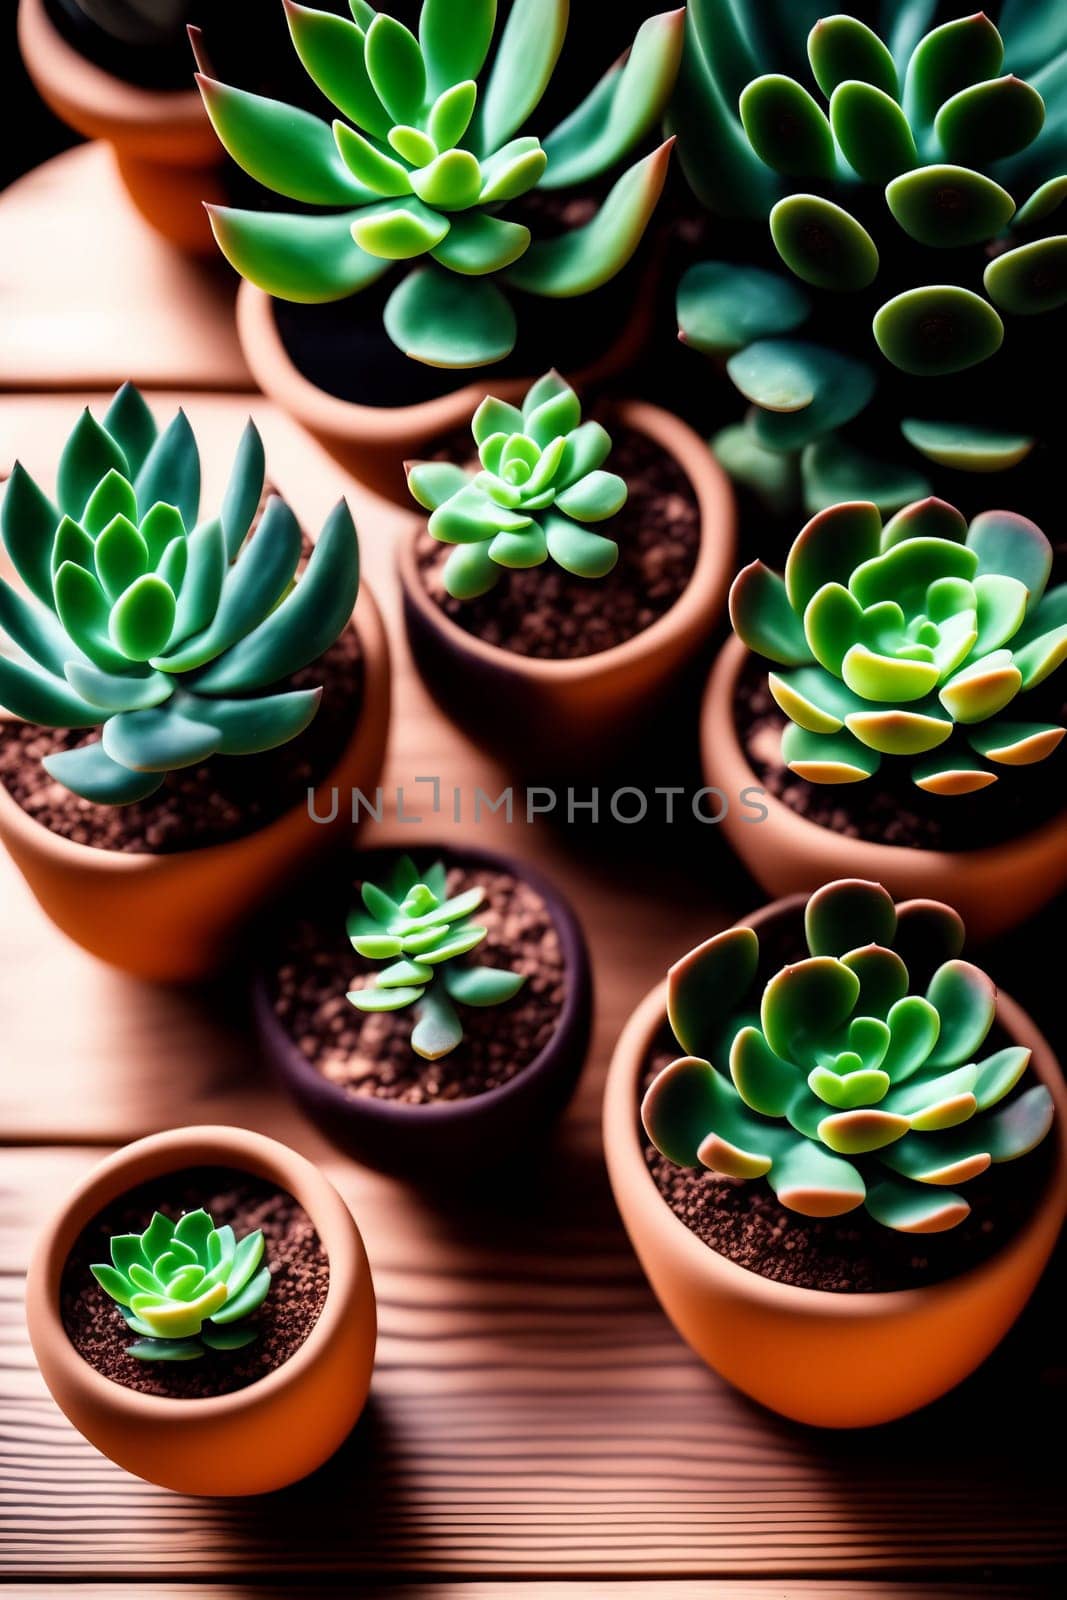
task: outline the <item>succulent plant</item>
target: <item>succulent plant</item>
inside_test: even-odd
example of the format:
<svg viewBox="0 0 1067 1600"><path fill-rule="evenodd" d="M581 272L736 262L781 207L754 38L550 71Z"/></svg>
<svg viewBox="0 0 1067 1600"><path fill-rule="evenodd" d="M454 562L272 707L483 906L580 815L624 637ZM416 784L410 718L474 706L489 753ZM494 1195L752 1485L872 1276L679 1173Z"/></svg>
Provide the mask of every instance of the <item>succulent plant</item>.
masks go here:
<svg viewBox="0 0 1067 1600"><path fill-rule="evenodd" d="M906 1233L936 1233L959 1225L971 1207L954 1189L996 1164L1022 1157L1037 1146L1051 1127L1054 1102L1041 1083L1012 1095L1027 1069L1031 1051L1012 1045L977 1059L995 1018L996 989L984 972L959 957L965 931L957 914L938 902L915 900L896 906L881 885L844 879L823 887L810 897L803 916L809 955L770 974L762 972L759 936L743 925L718 934L677 962L668 975L668 1012L674 1035L686 1055L660 1072L646 1092L641 1115L648 1136L668 1161L742 1180L765 1179L783 1206L806 1216L835 1217L863 1206L878 1223ZM933 970L923 993L912 992L918 973Z"/></svg>
<svg viewBox="0 0 1067 1600"><path fill-rule="evenodd" d="M582 422L579 397L554 370L533 384L520 409L489 396L480 405L471 424L482 470L471 473L450 462L408 463L408 485L417 502L432 513L427 527L433 538L456 547L443 569L445 588L456 599L471 599L492 590L504 569L529 569L544 564L549 558L572 575L592 579L603 577L615 567L619 550L614 540L589 528L614 516L626 502L628 490L621 476L601 469L613 445L605 428L596 421Z"/></svg>
<svg viewBox="0 0 1067 1600"><path fill-rule="evenodd" d="M140 393L128 383L117 394L101 423L86 408L62 450L56 505L16 463L0 511L0 534L27 593L0 581L0 630L20 654L0 656L0 704L27 721L65 730L103 727L101 740L44 758L52 777L89 801L119 805L145 799L159 789L168 773L218 755L248 755L288 743L316 714L322 690L263 692L316 660L339 636L351 615L359 585L358 539L344 501L331 513L300 579L301 530L283 500L273 496L249 537L263 491L265 453L251 421L242 437L220 513L200 521L200 463L195 437L182 411L160 433Z"/></svg>
<svg viewBox="0 0 1067 1600"><path fill-rule="evenodd" d="M234 160L266 189L323 211L288 214L209 207L219 246L238 272L274 297L305 303L333 301L358 293L400 263L423 263L400 277L385 307L385 329L402 351L428 365L459 368L485 365L508 355L518 334L515 312L500 285L551 298L581 296L605 284L627 264L640 242L662 190L670 152L669 142L625 171L588 224L534 241L528 226L505 215L508 205L531 192L586 186L619 165L655 129L672 88L682 48L682 11L651 17L640 29L628 57L616 64L582 105L545 139L521 131L534 115L552 77L567 31L569 0L514 0L496 44L497 0L424 0L417 35L364 0L350 0L352 20L283 0L295 50L310 77L339 113L331 125L313 114L224 85L202 73L198 80L217 135Z"/></svg>
<svg viewBox="0 0 1067 1600"><path fill-rule="evenodd" d="M741 571L730 592L730 613L735 631L750 648L790 671L769 674L768 685L790 722L782 738L782 755L789 768L812 783L858 782L877 773L883 756L920 758L911 773L916 785L935 794L959 796L996 782L998 767L1024 767L1048 758L1064 738L1064 727L1046 720L1025 720L1026 698L1067 659L1067 584L1046 591L1054 554L1044 533L1026 518L1007 512L984 512L970 524L947 503L929 498L903 510L886 523L871 503L842 504L815 515L794 542L782 578L757 561Z"/></svg>
<svg viewBox="0 0 1067 1600"><path fill-rule="evenodd" d="M856 15L827 15L808 0L693 0L674 116L684 168L699 198L721 215L768 222L773 250L790 275L767 268L762 237L748 257L693 266L680 286L678 308L683 340L726 361L729 376L753 408L745 425L726 430L715 443L724 464L747 482L785 494L798 461L809 511L848 498L871 498L890 511L928 491L928 464L977 472L1005 470L1025 459L1035 444L1034 414L1021 417L1038 332L1025 325L1067 305L1067 246L1061 205L1067 194L1067 12L1051 0L1002 0L999 29L984 11L935 24L946 9L933 0L867 6L885 39ZM878 448L868 453L847 429L878 399L891 413L868 424ZM950 376L978 368L979 374L953 387Z"/></svg>
<svg viewBox="0 0 1067 1600"><path fill-rule="evenodd" d="M384 888L364 881L361 892L363 907L354 911L348 919L348 934L357 953L367 959L388 961L371 986L352 990L347 999L363 1013L393 1012L415 1006L417 1020L411 1036L412 1049L427 1060L436 1060L452 1052L462 1041L463 1029L455 1004L489 1008L511 1000L524 984L526 976L493 967L458 964L458 958L476 949L487 937L487 929L469 920L484 900L485 890L480 885L449 897L446 868L439 861L421 877L411 857L402 856Z"/></svg>
<svg viewBox="0 0 1067 1600"><path fill-rule="evenodd" d="M217 1227L204 1209L183 1214L177 1222L156 1211L144 1233L113 1236L110 1242L111 1264L93 1264L91 1271L104 1292L117 1303L131 1333L140 1336L127 1353L141 1361L185 1361L199 1358L209 1350L230 1353L254 1342L259 1330L247 1320L263 1304L271 1285L270 1267L262 1264L265 1244L260 1229L237 1240L232 1226Z"/></svg>

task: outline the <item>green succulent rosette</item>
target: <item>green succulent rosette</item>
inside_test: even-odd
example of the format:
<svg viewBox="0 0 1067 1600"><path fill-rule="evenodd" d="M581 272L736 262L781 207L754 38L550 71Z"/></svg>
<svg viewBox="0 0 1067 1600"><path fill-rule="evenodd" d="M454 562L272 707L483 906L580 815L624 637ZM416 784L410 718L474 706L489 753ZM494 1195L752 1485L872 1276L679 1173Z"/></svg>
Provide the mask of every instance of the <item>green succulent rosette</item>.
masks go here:
<svg viewBox="0 0 1067 1600"><path fill-rule="evenodd" d="M409 856L399 858L385 886L364 882L361 891L362 905L348 917L348 934L357 953L367 959L387 961L369 986L351 990L347 1000L362 1013L386 1013L414 1008L416 1019L410 1041L415 1054L434 1061L454 1051L463 1040L463 1027L456 1005L489 1008L510 1001L526 983L525 975L498 968L459 962L487 938L487 928L471 920L486 897L481 885L449 897L446 867L439 861L422 876Z"/></svg>
<svg viewBox="0 0 1067 1600"><path fill-rule="evenodd" d="M359 588L359 539L344 501L332 511L301 576L302 531L286 502L272 495L251 534L264 489L264 451L258 431L248 422L218 515L200 518L200 452L183 411L161 432L139 392L128 383L118 393L101 422L86 408L64 447L59 463L55 503L17 463L0 508L0 535L23 587L0 581L0 633L12 650L0 656L0 704L19 718L55 729L102 729L101 740L45 757L44 766L58 782L93 803L126 804L151 797L169 773L219 755L242 756L273 749L301 734L317 713L321 689L271 693L269 689L321 657L348 623Z"/></svg>
<svg viewBox="0 0 1067 1600"><path fill-rule="evenodd" d="M350 0L352 20L283 0L295 51L310 78L338 113L331 124L310 113L225 85L202 73L198 79L212 125L232 158L265 188L308 208L296 214L209 207L219 247L239 273L274 297L306 303L334 301L360 292L392 270L399 274L384 311L387 334L401 350L420 363L449 368L479 367L507 356L517 337L516 315L506 288L555 299L585 295L606 283L628 263L644 234L666 179L670 142L622 172L590 222L535 241L527 224L507 216L508 206L534 191L567 191L596 182L617 168L656 129L672 89L682 49L682 11L652 17L640 28L631 50L567 119L543 139L527 131L553 75L567 32L570 0L513 0L499 30L497 0L424 0L417 35L364 0Z"/></svg>
<svg viewBox="0 0 1067 1600"><path fill-rule="evenodd" d="M996 1164L1023 1158L1043 1140L1053 1121L1052 1095L1042 1083L1020 1089L1032 1052L1014 1045L979 1056L996 1014L996 989L985 973L959 957L965 930L956 912L936 902L916 900L897 905L880 885L847 879L821 888L808 900L804 921L809 955L767 976L761 966L760 937L748 926L728 929L691 952L669 971L669 1022L685 1055L661 1071L646 1093L640 1114L649 1138L668 1161L742 1180L765 1180L783 1206L807 1217L835 1217L863 1207L876 1222L897 1231L924 1235L959 1226L972 1209L957 1189ZM916 993L915 978L929 967L933 973Z"/></svg>
<svg viewBox="0 0 1067 1600"><path fill-rule="evenodd" d="M1002 771L1046 760L1065 737L1062 725L1027 713L1033 692L1048 682L1067 657L1067 583L1048 590L1054 551L1037 525L1013 512L985 512L970 523L950 505L933 499L913 504L885 523L871 503L842 504L816 515L793 543L783 577L756 561L740 573L730 592L730 613L735 632L749 648L781 667L767 678L773 697L790 720L782 739L782 758L797 775L815 783L852 783L878 772L884 757L913 759L913 782L934 795L960 795L990 786Z"/></svg>
<svg viewBox="0 0 1067 1600"><path fill-rule="evenodd" d="M250 1319L268 1297L271 1281L270 1268L264 1264L263 1232L256 1230L238 1241L231 1226L216 1227L205 1209L186 1213L176 1222L157 1211L143 1234L117 1235L110 1240L111 1264L94 1264L90 1270L102 1289L116 1303L131 1333L139 1336L127 1352L140 1361L185 1361L197 1359L209 1351L229 1352L244 1348L258 1337L258 1328Z"/></svg>
<svg viewBox="0 0 1067 1600"><path fill-rule="evenodd" d="M554 370L533 385L519 408L488 396L477 410L471 426L481 468L474 473L447 461L408 464L408 486L417 502L431 513L427 528L434 539L456 547L444 567L443 580L448 593L459 600L470 600L493 589L504 570L528 570L551 560L570 574L587 579L604 578L618 562L618 545L594 526L605 522L623 508L629 493L621 476L602 469L612 449L611 437L598 421L583 421L578 395Z"/></svg>
<svg viewBox="0 0 1067 1600"><path fill-rule="evenodd" d="M725 361L729 376L751 409L746 422L724 431L715 445L727 469L768 496L788 501L799 484L810 512L847 498L870 498L889 512L928 491L930 465L976 473L1006 470L1024 461L1051 420L1023 402L1035 356L1063 337L1063 308L1067 302L1067 12L1054 0L1010 0L965 17L935 0L881 0L832 16L810 0L693 0L688 9L686 52L672 113L684 169L698 197L717 214L736 219L737 253L692 267L681 282L677 307L684 340ZM874 402L890 411L882 426L864 415ZM745 222L758 224L747 257ZM885 435L899 439L886 455Z"/></svg>

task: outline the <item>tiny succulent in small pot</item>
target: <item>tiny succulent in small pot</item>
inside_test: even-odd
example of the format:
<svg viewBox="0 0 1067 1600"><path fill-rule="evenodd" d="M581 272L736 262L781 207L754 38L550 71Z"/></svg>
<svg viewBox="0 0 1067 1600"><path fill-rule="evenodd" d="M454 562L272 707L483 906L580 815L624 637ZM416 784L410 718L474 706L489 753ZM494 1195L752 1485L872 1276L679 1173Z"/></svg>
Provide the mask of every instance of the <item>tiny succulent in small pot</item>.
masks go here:
<svg viewBox="0 0 1067 1600"><path fill-rule="evenodd" d="M443 580L448 593L459 600L476 598L494 588L504 570L524 570L544 564L549 558L573 576L594 579L606 576L619 560L616 542L588 526L607 521L625 505L629 491L621 476L601 469L613 446L609 433L598 421L583 421L578 394L553 370L532 386L519 408L488 396L477 409L472 426L481 470L472 473L451 462L410 463L407 476L413 497L431 513L427 529L433 538L457 547L444 568Z"/></svg>
<svg viewBox="0 0 1067 1600"><path fill-rule="evenodd" d="M550 772L589 767L617 752L656 708L690 659L702 650L719 615L732 567L735 515L729 481L698 435L672 414L643 402L613 401L585 420L576 390L552 369L507 400L494 393L471 402L473 441L468 449L459 432L442 437L442 459L406 462L409 493L429 515L401 542L399 560L407 629L418 668L438 703L475 737L526 769Z"/></svg>
<svg viewBox="0 0 1067 1600"><path fill-rule="evenodd" d="M640 29L628 58L616 64L582 105L545 139L524 133L551 80L567 31L568 0L514 0L497 42L497 0L424 0L417 35L364 0L350 0L353 20L283 0L294 47L309 76L339 113L331 124L309 113L229 87L201 73L199 80L208 114L231 157L266 189L319 210L288 214L213 207L212 222L220 247L237 271L271 296L308 304L354 296L401 265L385 311L386 332L400 349L428 366L477 367L506 357L515 344L518 323L505 287L551 298L580 297L605 284L625 266L641 242L666 178L669 142L622 173L591 220L554 238L534 239L529 226L506 215L508 206L532 192L566 190L598 180L621 164L655 129L671 92L681 52L683 13L651 17Z"/></svg>
<svg viewBox="0 0 1067 1600"><path fill-rule="evenodd" d="M421 876L411 858L403 855L396 863L386 886L364 881L361 890L363 909L354 911L348 919L348 934L357 953L365 958L390 962L368 985L352 990L347 998L360 1012L379 1013L415 1008L417 1019L411 1038L412 1049L427 1060L437 1060L455 1050L463 1040L463 1026L455 1005L489 1008L512 1000L526 982L526 975L490 966L456 965L457 958L468 954L486 939L488 929L470 920L485 900L485 889L479 885L449 897L446 864L439 860Z"/></svg>
<svg viewBox="0 0 1067 1600"><path fill-rule="evenodd" d="M751 649L789 671L771 673L767 684L790 722L782 740L782 755L790 770L815 783L853 783L877 774L883 758L917 758L911 774L918 787L939 795L963 795L994 784L1002 770L1042 762L1058 747L1066 730L1056 722L1026 714L1034 692L1048 681L1067 657L1067 584L1047 589L1054 554L1046 535L1030 520L1009 512L985 512L970 522L944 501L915 502L886 522L872 503L841 504L816 515L793 543L783 578L756 561L735 579L729 604L735 632Z"/></svg>
<svg viewBox="0 0 1067 1600"><path fill-rule="evenodd" d="M886 1228L915 1233L943 1232L959 1225L971 1209L956 1189L996 1164L1025 1157L1051 1128L1054 1101L1039 1082L1012 1096L1028 1067L1031 1051L1015 1045L979 1055L996 1015L996 989L982 970L960 959L963 923L947 906L917 901L898 906L880 885L843 881L818 890L807 903L805 925L809 956L775 972L758 993L759 936L743 925L716 936L678 962L668 976L668 1015L684 1055L661 1072L645 1094L641 1117L650 1139L670 1161L750 1182L765 1178L783 1207L810 1217L834 1217L862 1207ZM908 964L943 957L922 994L914 993Z"/></svg>
<svg viewBox="0 0 1067 1600"><path fill-rule="evenodd" d="M824 15L816 5L745 4L743 26L731 4L697 0L688 11L687 51L674 112L683 164L697 195L715 212L743 221L767 221L774 253L792 276L768 269L760 240L743 259L694 265L679 287L679 316L684 340L726 361L729 376L753 408L746 424L726 430L716 442L722 458L745 482L781 485L797 464L810 511L856 493L891 510L922 493L930 466L980 472L1007 470L1028 457L1049 421L1019 406L1037 342L1058 336L1067 299L1067 242L1060 209L1067 189L1067 90L1061 69L1067 32L1051 4L1000 5L1000 30L985 12L936 23L939 6L882 7L885 39L855 15ZM885 437L903 440L885 460Z"/></svg>
<svg viewBox="0 0 1067 1600"><path fill-rule="evenodd" d="M257 1327L249 1320L266 1299L272 1282L269 1266L263 1265L264 1239L258 1228L238 1241L231 1226L215 1227L210 1214L202 1209L185 1213L176 1222L157 1211L142 1234L115 1235L110 1242L111 1262L93 1265L92 1272L98 1283L118 1307L131 1333L138 1336L127 1353L140 1361L189 1361L201 1357L209 1350L221 1352L240 1350L257 1339Z"/></svg>
<svg viewBox="0 0 1067 1600"><path fill-rule="evenodd" d="M22 657L0 656L0 704L27 721L55 728L102 728L101 740L44 758L50 775L86 800L124 805L151 797L169 773L219 755L244 756L276 748L301 734L316 714L321 691L266 692L322 655L349 622L359 589L359 540L344 501L332 511L301 578L296 576L302 548L301 529L285 501L273 496L253 529L264 487L264 453L258 431L248 423L219 515L200 519L200 460L195 438L183 412L160 433L139 391L126 384L100 422L86 409L67 442L58 469L58 505L49 499L20 464L15 467L4 497L0 527L6 549L28 593L0 581L0 626Z"/></svg>

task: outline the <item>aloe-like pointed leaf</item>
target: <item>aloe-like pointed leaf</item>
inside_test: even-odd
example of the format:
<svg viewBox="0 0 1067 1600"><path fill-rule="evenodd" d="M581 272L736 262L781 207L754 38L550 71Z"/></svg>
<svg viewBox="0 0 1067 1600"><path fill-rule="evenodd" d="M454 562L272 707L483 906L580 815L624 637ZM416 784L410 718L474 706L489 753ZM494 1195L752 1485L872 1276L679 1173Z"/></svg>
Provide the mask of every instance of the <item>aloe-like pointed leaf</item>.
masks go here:
<svg viewBox="0 0 1067 1600"><path fill-rule="evenodd" d="M1010 158L1030 146L1040 133L1045 121L1045 103L1035 88L1017 77L1009 76L974 85L959 92L941 106L935 120L935 134L949 160L979 166Z"/></svg>
<svg viewBox="0 0 1067 1600"><path fill-rule="evenodd" d="M60 678L75 651L70 639L52 611L30 596L22 595L0 579L0 632L47 673Z"/></svg>
<svg viewBox="0 0 1067 1600"><path fill-rule="evenodd" d="M365 43L365 58L368 75L376 93L395 124L415 122L423 107L427 87L425 63L418 42L406 27L388 14L379 13L367 29Z"/></svg>
<svg viewBox="0 0 1067 1600"><path fill-rule="evenodd" d="M792 332L804 323L811 312L811 300L800 287L781 275L754 268L719 262L704 262L688 268L679 285L677 307L680 335L685 343L707 354L732 354L756 340Z"/></svg>
<svg viewBox="0 0 1067 1600"><path fill-rule="evenodd" d="M427 121L427 132L437 150L445 150L457 146L469 127L477 101L477 84L472 80L453 80L450 87L443 89L430 111Z"/></svg>
<svg viewBox="0 0 1067 1600"><path fill-rule="evenodd" d="M424 0L419 23L419 41L426 67L429 89L432 94L439 95L453 85L477 78L486 60L492 40L497 14L497 0Z"/></svg>
<svg viewBox="0 0 1067 1600"><path fill-rule="evenodd" d="M765 164L784 176L813 180L830 180L836 172L836 155L833 136L828 119L813 97L796 81L784 75L768 74L747 85L740 98L739 109L745 132L755 152Z"/></svg>
<svg viewBox="0 0 1067 1600"><path fill-rule="evenodd" d="M879 274L880 258L876 245L868 232L850 213L829 200L813 195L792 195L777 203L770 215L771 236L781 258L797 276L814 287L841 292L854 292L869 286Z"/></svg>
<svg viewBox="0 0 1067 1600"><path fill-rule="evenodd" d="M196 723L213 728L217 736L216 753L225 756L246 756L272 750L290 742L307 728L317 713L322 697L322 689L310 689L236 700L202 697L197 694L182 695L177 702L183 714Z"/></svg>
<svg viewBox="0 0 1067 1600"><path fill-rule="evenodd" d="M90 496L112 469L125 478L129 473L129 467L121 447L86 407L65 444L60 458L57 475L57 495L59 510L76 521L81 519Z"/></svg>
<svg viewBox="0 0 1067 1600"><path fill-rule="evenodd" d="M172 637L175 645L179 645L208 627L215 615L228 566L228 558L224 534L219 520L213 520L198 528L190 535L187 545L186 575L177 601Z"/></svg>
<svg viewBox="0 0 1067 1600"><path fill-rule="evenodd" d="M139 531L125 514L119 513L100 534L95 547L95 565L100 584L110 600L115 601L138 579L146 575L149 567L149 552L147 544Z"/></svg>
<svg viewBox="0 0 1067 1600"><path fill-rule="evenodd" d="M228 559L234 560L252 524L262 496L265 476L265 454L262 439L254 423L249 419L241 438L222 505L220 515Z"/></svg>
<svg viewBox="0 0 1067 1600"><path fill-rule="evenodd" d="M105 752L102 743L98 742L44 757L42 764L51 777L75 794L95 804L110 805L126 805L142 801L150 797L162 786L164 773L134 771L112 760ZM0 687L2 687L3 664L0 660ZM63 725L72 726L80 725L65 719ZM97 712L93 723L100 720Z"/></svg>
<svg viewBox="0 0 1067 1600"><path fill-rule="evenodd" d="M332 103L347 117L374 137L386 138L393 121L377 94L368 74L365 59L365 30L357 18L354 23L309 6L296 4L294 0L283 0L290 32L299 58L312 79Z"/></svg>
<svg viewBox="0 0 1067 1600"><path fill-rule="evenodd" d="M221 143L238 165L260 184L282 196L310 204L349 206L370 198L342 158L328 123L318 116L289 105L227 85L197 73L197 81L209 117Z"/></svg>
<svg viewBox="0 0 1067 1600"><path fill-rule="evenodd" d="M910 237L933 248L957 248L983 243L996 237L1006 229L1015 211L1015 202L1007 190L989 178L963 167L931 164L890 181L886 191L888 205L899 224Z"/></svg>
<svg viewBox="0 0 1067 1600"><path fill-rule="evenodd" d="M31 663L20 663L0 653L0 705L12 714L26 721L50 727L84 728L96 726L100 720L100 711L79 695L61 678Z"/></svg>
<svg viewBox="0 0 1067 1600"><path fill-rule="evenodd" d="M524 225L480 212L452 216L449 233L431 252L434 260L451 271L468 276L481 276L501 271L518 261L530 245L531 233Z"/></svg>
<svg viewBox="0 0 1067 1600"><path fill-rule="evenodd" d="M1009 314L1027 316L1046 314L1067 305L1067 234L1034 241L1000 255L986 267L984 279L987 292L998 307Z"/></svg>
<svg viewBox="0 0 1067 1600"><path fill-rule="evenodd" d="M4 545L19 576L34 596L50 608L53 602L51 556L52 542L60 517L59 511L20 463L16 462L4 487L0 521L0 531Z"/></svg>
<svg viewBox="0 0 1067 1600"><path fill-rule="evenodd" d="M333 133L339 154L355 180L372 196L390 198L407 195L412 192L412 177L407 167L401 162L388 155L375 144L340 120L333 123Z"/></svg>
<svg viewBox="0 0 1067 1600"><path fill-rule="evenodd" d="M830 104L830 122L834 137L849 165L864 182L882 185L918 166L920 159L911 127L897 102L881 89L866 82L848 81L840 84L833 92Z"/></svg>
<svg viewBox="0 0 1067 1600"><path fill-rule="evenodd" d="M360 568L358 536L346 502L341 500L326 520L301 579L278 607L202 674L196 684L197 693L243 692L278 682L319 658L339 636L353 612L359 590Z"/></svg>
<svg viewBox="0 0 1067 1600"><path fill-rule="evenodd" d="M104 416L103 423L105 429L119 445L127 462L129 477L135 477L142 465L157 436L157 429L151 411L140 392L133 383L127 381L117 391Z"/></svg>
<svg viewBox="0 0 1067 1600"><path fill-rule="evenodd" d="M385 309L385 326L394 344L412 359L433 366L459 369L489 365L504 358L513 349L518 332L514 310L494 283L461 277L424 267L408 275L392 293Z"/></svg>
<svg viewBox="0 0 1067 1600"><path fill-rule="evenodd" d="M681 9L648 18L640 27L628 56L605 76L584 102L544 141L548 167L542 187L555 190L585 183L610 169L650 134L662 115L677 76L684 40L685 11Z"/></svg>
<svg viewBox="0 0 1067 1600"><path fill-rule="evenodd" d="M159 501L174 507L180 512L185 528L190 529L196 525L200 500L201 476L199 453L194 434L184 411L180 409L153 444L136 477L134 484L138 506L144 514Z"/></svg>
<svg viewBox="0 0 1067 1600"><path fill-rule="evenodd" d="M901 370L913 376L940 376L967 370L986 361L1000 348L1004 337L1003 323L991 305L974 292L957 286L930 286L905 291L884 304L874 318L873 329L876 340L885 357Z"/></svg>
<svg viewBox="0 0 1067 1600"><path fill-rule="evenodd" d="M98 535L116 518L120 516L131 522L137 518L137 503L133 487L126 476L112 468L96 487L89 499L82 517L82 524L87 532L94 537Z"/></svg>
<svg viewBox="0 0 1067 1600"><path fill-rule="evenodd" d="M492 68L472 127L471 145L479 155L487 155L504 144L526 121L539 104L552 77L566 35L570 0L514 0L495 52Z"/></svg>
<svg viewBox="0 0 1067 1600"><path fill-rule="evenodd" d="M320 216L278 214L213 206L207 208L219 249L237 272L268 294L299 303L322 303L344 298L368 286L389 269L387 260L370 254L355 243L351 230L359 211Z"/></svg>

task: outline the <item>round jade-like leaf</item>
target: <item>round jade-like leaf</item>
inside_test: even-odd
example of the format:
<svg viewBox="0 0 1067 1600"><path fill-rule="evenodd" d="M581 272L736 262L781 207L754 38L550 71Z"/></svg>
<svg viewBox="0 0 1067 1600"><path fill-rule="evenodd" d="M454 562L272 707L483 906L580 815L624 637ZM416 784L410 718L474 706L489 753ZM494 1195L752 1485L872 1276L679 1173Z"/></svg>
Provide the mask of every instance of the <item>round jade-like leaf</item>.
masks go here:
<svg viewBox="0 0 1067 1600"><path fill-rule="evenodd" d="M770 221L772 237L780 256L796 275L816 287L842 292L857 291L868 287L877 277L880 262L878 250L866 229L845 210L828 200L812 195L793 195L779 202L772 211Z"/></svg>
<svg viewBox="0 0 1067 1600"><path fill-rule="evenodd" d="M901 370L915 376L938 376L964 371L989 359L1000 348L1004 337L1004 325L994 308L977 294L957 286L931 286L906 291L884 304L873 318L874 337L886 358Z"/></svg>

